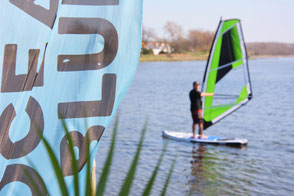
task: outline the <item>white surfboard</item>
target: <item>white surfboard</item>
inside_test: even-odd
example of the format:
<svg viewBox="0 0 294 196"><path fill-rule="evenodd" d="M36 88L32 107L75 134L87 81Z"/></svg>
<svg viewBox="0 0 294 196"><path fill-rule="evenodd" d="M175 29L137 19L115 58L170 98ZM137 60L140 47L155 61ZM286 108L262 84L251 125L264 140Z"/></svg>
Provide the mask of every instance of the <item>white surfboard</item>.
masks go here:
<svg viewBox="0 0 294 196"><path fill-rule="evenodd" d="M186 142L199 143L209 144L222 145L239 146L243 146L247 145L248 141L247 139L228 138L223 137L211 136L206 136L209 138L205 139L200 139L199 135L198 137L197 135L197 139L195 139L192 137L192 133L188 133L171 131L163 130L162 133L163 136L170 139L178 141Z"/></svg>

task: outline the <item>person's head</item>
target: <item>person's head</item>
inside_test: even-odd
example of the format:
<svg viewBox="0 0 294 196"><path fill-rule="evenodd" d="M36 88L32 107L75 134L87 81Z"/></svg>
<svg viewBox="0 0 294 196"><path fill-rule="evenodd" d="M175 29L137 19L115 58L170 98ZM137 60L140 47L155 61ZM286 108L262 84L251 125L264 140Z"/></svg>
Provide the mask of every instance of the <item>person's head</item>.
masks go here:
<svg viewBox="0 0 294 196"><path fill-rule="evenodd" d="M198 81L194 81L196 82L193 82L193 89L197 90L198 91L200 87L200 83Z"/></svg>

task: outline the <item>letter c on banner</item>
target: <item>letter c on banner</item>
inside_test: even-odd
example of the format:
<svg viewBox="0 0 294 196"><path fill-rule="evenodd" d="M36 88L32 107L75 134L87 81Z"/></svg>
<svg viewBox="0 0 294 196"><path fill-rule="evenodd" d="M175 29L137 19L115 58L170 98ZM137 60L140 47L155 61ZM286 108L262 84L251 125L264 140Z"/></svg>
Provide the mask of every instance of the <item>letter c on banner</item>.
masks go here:
<svg viewBox="0 0 294 196"><path fill-rule="evenodd" d="M41 139L37 131L36 126L39 126L41 134L43 135L44 127L44 119L42 110L38 102L32 97L30 97L26 108L26 112L30 119L30 129L28 134L22 139L14 143L10 140L9 135L9 130L12 122L16 115L16 113L13 104L9 104L6 108L2 113L0 117L0 151L1 155L7 159L15 159L20 158L25 156L34 150L39 144Z"/></svg>

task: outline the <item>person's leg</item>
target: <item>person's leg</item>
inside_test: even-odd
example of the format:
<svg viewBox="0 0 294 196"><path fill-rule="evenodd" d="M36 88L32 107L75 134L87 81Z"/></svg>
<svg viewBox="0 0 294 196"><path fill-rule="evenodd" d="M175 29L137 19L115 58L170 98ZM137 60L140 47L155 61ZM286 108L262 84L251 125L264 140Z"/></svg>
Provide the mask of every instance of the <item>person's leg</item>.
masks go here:
<svg viewBox="0 0 294 196"><path fill-rule="evenodd" d="M203 122L199 123L199 134L201 139L207 139L207 135L206 137L203 133L203 123L201 123Z"/></svg>
<svg viewBox="0 0 294 196"><path fill-rule="evenodd" d="M203 125L203 120L202 116L201 111L198 112L199 124L199 134L201 139L207 139L207 135L206 137L203 132L204 132Z"/></svg>
<svg viewBox="0 0 294 196"><path fill-rule="evenodd" d="M197 124L193 122L192 127L193 138L197 138L196 137L195 131L196 127Z"/></svg>
<svg viewBox="0 0 294 196"><path fill-rule="evenodd" d="M198 117L197 119L198 116L196 111L191 111L191 113L193 121L192 126L192 130L193 138L196 138L196 133L195 132L197 124L197 121Z"/></svg>

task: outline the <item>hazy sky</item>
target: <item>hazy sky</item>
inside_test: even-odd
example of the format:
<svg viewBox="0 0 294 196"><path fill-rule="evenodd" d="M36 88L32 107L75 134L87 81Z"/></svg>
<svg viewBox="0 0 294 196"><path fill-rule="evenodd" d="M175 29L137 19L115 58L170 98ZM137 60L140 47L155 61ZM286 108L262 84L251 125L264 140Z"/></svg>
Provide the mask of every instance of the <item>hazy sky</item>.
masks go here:
<svg viewBox="0 0 294 196"><path fill-rule="evenodd" d="M198 29L215 31L222 15L223 19L236 18L241 19L246 42L261 41L270 42L270 41L281 42L294 43L294 0L144 0L144 13L143 24L154 29L159 37L164 35L163 26L168 21L173 21L179 24L181 24L186 33L190 29Z"/></svg>

